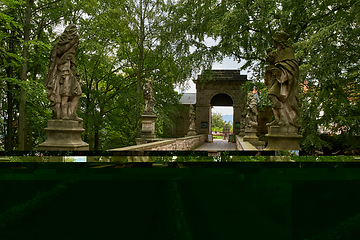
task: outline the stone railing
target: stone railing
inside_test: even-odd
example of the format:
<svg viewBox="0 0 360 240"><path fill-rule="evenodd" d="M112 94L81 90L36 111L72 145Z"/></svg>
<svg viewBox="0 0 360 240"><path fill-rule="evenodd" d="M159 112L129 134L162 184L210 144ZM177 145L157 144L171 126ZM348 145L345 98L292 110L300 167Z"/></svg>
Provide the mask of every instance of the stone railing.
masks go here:
<svg viewBox="0 0 360 240"><path fill-rule="evenodd" d="M107 150L110 151L180 151L184 150L184 151L193 149L199 146L205 142L206 140L207 135L203 134L201 135L190 136L186 137L173 139L162 140L154 142L137 145L131 146L115 149Z"/></svg>
<svg viewBox="0 0 360 240"><path fill-rule="evenodd" d="M203 134L204 135L199 135L191 136L180 138L173 139L161 140L154 142L125 147L121 148L108 150L109 151L140 151L138 152L145 151L184 151L191 150L201 145L206 141L207 135ZM152 162L151 157L147 156L114 156L111 161L118 162L116 161L123 162L125 161L130 162Z"/></svg>
<svg viewBox="0 0 360 240"><path fill-rule="evenodd" d="M243 140L243 138L238 135L235 136L236 142L236 144L237 150L250 151L257 151L259 150L255 147L249 142Z"/></svg>

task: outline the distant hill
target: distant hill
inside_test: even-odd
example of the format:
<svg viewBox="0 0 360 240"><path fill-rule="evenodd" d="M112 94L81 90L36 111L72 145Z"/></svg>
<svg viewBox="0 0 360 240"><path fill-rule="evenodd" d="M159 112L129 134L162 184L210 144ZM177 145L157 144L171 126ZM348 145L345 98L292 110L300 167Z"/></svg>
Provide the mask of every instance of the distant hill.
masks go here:
<svg viewBox="0 0 360 240"><path fill-rule="evenodd" d="M224 121L229 123L230 121L233 122L233 115L223 115L222 117Z"/></svg>

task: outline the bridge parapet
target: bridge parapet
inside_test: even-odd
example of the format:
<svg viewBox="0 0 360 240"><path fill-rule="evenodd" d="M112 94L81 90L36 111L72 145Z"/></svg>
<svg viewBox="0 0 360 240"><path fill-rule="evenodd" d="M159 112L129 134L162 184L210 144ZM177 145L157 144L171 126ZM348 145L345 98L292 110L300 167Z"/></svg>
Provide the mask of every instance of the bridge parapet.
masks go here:
<svg viewBox="0 0 360 240"><path fill-rule="evenodd" d="M154 142L142 144L131 146L115 149L107 150L110 151L179 151L184 150L184 151L193 149L199 146L205 142L207 137L206 133L200 135L190 136L186 137L170 139L165 139Z"/></svg>
<svg viewBox="0 0 360 240"><path fill-rule="evenodd" d="M236 135L235 138L236 140L236 144L237 150L250 151L258 151L258 149L249 142L243 140L243 138L238 135Z"/></svg>

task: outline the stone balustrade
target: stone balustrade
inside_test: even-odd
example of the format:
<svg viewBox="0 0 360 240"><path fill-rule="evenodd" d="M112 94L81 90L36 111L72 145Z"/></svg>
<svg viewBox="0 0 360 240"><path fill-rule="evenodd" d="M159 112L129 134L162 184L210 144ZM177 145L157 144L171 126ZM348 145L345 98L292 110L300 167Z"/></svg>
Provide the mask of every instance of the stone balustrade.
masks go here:
<svg viewBox="0 0 360 240"><path fill-rule="evenodd" d="M153 142L131 146L116 149L112 149L108 151L180 151L185 150L183 151L191 150L199 146L205 142L206 140L207 134L203 134L201 135L190 136L186 137L173 139L166 139Z"/></svg>
<svg viewBox="0 0 360 240"><path fill-rule="evenodd" d="M236 144L237 150L250 151L258 151L258 149L249 142L243 140L243 138L238 135L236 135L235 138L236 140Z"/></svg>

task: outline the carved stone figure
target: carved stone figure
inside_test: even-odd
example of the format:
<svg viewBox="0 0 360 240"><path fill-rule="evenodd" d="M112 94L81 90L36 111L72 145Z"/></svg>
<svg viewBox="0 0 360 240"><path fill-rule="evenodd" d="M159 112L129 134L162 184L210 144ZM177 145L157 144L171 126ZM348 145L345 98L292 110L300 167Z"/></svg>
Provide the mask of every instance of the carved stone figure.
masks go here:
<svg viewBox="0 0 360 240"><path fill-rule="evenodd" d="M144 96L145 101L145 105L144 114L150 115L154 115L154 111L155 99L153 91L153 79L151 79L145 83Z"/></svg>
<svg viewBox="0 0 360 240"><path fill-rule="evenodd" d="M54 47L51 52L49 68L48 74L44 84L48 88L48 92L47 96L51 103L50 107L53 113L52 119L62 119L66 120L69 119L81 122L83 120L78 117L76 113L82 92L80 79L79 75L76 71L75 52L78 46L79 40L76 26L74 24L70 24L64 31L60 38L59 42Z"/></svg>
<svg viewBox="0 0 360 240"><path fill-rule="evenodd" d="M188 134L187 132L186 136L192 136L196 135L196 131L195 122L196 114L194 108L195 107L191 104L190 103L189 110L189 123Z"/></svg>
<svg viewBox="0 0 360 240"><path fill-rule="evenodd" d="M240 131L239 136L243 137L245 136L245 132L246 118L247 111L245 106L242 106L241 109L240 127Z"/></svg>
<svg viewBox="0 0 360 240"><path fill-rule="evenodd" d="M189 130L195 130L195 118L196 114L194 110L194 107L191 103L190 105L189 116Z"/></svg>
<svg viewBox="0 0 360 240"><path fill-rule="evenodd" d="M269 64L265 70L265 82L269 89L268 96L272 104L272 108L274 113L275 119L269 126L276 125L282 126L291 125L298 129L299 125L298 121L299 117L298 88L299 68L297 61L295 59L293 49L288 41L289 35L284 32L275 32L274 43L275 50L268 49L267 52L266 60Z"/></svg>
<svg viewBox="0 0 360 240"><path fill-rule="evenodd" d="M246 124L246 129L245 131L249 129L253 129L253 130L257 131L258 124L257 119L258 114L257 109L256 101L253 95L253 93L249 92L247 98L247 112L245 120Z"/></svg>

